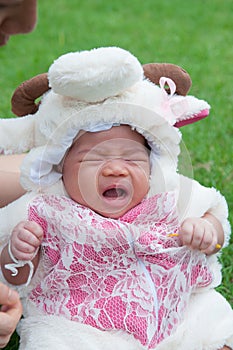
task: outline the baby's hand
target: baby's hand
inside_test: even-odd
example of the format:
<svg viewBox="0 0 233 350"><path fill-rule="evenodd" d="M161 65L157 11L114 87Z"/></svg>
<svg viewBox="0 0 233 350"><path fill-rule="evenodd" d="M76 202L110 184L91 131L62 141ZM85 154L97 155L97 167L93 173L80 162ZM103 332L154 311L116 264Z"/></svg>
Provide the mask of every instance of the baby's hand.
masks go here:
<svg viewBox="0 0 233 350"><path fill-rule="evenodd" d="M28 261L32 259L37 249L41 244L43 237L43 230L41 226L35 222L31 221L21 221L13 230L11 236L11 251L14 257L18 260Z"/></svg>
<svg viewBox="0 0 233 350"><path fill-rule="evenodd" d="M180 228L179 234L182 244L187 246L193 249L197 249L201 251L207 255L210 255L217 251L216 247L218 242L218 235L216 230L212 223L205 219L201 218L187 218L182 224Z"/></svg>

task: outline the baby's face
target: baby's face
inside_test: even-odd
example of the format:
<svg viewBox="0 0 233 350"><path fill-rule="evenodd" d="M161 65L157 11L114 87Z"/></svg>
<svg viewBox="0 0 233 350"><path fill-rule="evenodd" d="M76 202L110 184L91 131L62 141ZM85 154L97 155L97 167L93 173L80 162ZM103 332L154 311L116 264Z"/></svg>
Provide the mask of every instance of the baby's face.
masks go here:
<svg viewBox="0 0 233 350"><path fill-rule="evenodd" d="M96 132L87 132L81 135L75 142L65 158L63 169L63 180L66 190L71 198L75 201L90 208L101 215L110 218L118 218L142 201L149 189L149 181L150 171L149 152L145 145L145 141L143 137L135 131L132 131L130 126L115 126L106 131Z"/></svg>

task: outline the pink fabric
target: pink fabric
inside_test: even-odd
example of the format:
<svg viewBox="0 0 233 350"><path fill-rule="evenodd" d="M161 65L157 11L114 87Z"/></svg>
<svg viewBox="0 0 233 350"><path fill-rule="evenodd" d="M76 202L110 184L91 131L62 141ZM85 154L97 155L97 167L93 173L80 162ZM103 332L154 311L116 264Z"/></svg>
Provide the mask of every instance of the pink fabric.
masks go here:
<svg viewBox="0 0 233 350"><path fill-rule="evenodd" d="M61 315L71 320L93 326L103 330L121 329L132 334L148 349L155 347L158 343L173 332L182 319L184 311L191 293L195 287L208 285L211 281L211 275L208 269L204 254L179 246L179 239L168 237L169 233L177 232L178 223L174 193L170 192L157 195L144 201L117 220L103 217L65 197L51 195L47 196L38 196L31 204L29 211L29 219L37 222L42 225L45 235L42 247L43 264L47 275L30 294L30 299L42 311L47 314Z"/></svg>

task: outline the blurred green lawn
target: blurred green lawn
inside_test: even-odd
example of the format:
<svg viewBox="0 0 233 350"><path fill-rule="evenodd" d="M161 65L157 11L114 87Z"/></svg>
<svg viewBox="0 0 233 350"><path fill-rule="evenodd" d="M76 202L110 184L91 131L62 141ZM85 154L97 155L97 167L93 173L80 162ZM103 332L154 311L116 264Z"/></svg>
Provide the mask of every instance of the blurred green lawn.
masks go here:
<svg viewBox="0 0 233 350"><path fill-rule="evenodd" d="M63 53L103 46L119 46L130 51L138 57L141 63L156 62L170 62L181 66L187 70L191 76L193 83L190 93L209 102L212 107L210 117L201 122L182 128L183 140L191 158L195 178L204 185L217 187L225 196L228 202L230 211L230 220L232 224L233 195L232 191L233 173L232 159L233 155L233 106L232 102L233 52L232 38L233 28L233 0L185 0L146 0L142 1L136 0L113 1L107 0L59 0L53 1L39 0L39 18L36 30L28 35L19 35L11 39L8 45L0 49L0 117L12 117L10 110L10 97L16 86L23 81L39 73L46 72L53 60ZM230 246L224 249L222 257L223 267L223 283L219 290L230 302L233 307L233 240ZM14 339L6 349L18 349Z"/></svg>

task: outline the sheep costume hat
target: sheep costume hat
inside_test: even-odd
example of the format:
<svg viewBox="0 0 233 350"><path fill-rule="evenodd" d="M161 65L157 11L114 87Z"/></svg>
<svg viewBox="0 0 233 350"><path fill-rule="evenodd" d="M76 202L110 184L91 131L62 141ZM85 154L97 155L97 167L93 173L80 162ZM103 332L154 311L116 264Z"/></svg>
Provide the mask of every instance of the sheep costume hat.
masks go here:
<svg viewBox="0 0 233 350"><path fill-rule="evenodd" d="M21 183L27 192L24 196L0 210L0 241L2 248L8 240L13 227L20 221L28 219L28 207L35 198L42 195L68 196L62 183L62 163L67 151L80 131L96 132L109 129L113 126L128 125L144 136L151 149L150 154L151 171L150 178L150 188L147 198L151 198L158 194L171 191L175 193L180 224L187 217L200 217L208 211L217 217L223 225L226 246L229 240L230 228L227 218L228 214L227 205L223 196L213 188L205 188L197 182L177 173L177 166L181 137L179 127L200 120L209 114L209 106L207 102L187 95L191 85L191 80L188 74L181 68L172 64L163 64L151 63L142 66L132 54L125 50L115 46L65 54L57 59L51 66L47 74L42 74L22 84L15 92L12 99L12 111L23 118L0 120L0 153L6 154L27 152L21 168ZM212 282L204 288L196 288L195 292L190 296L183 320L170 335L153 347L143 344L130 334L124 331L114 329L106 332L91 326L72 321L60 316L43 314L26 298L44 277L43 268L38 268L29 285L17 287L24 303L24 318L17 327L21 338L20 349L56 349L103 350L135 350L151 348L161 350L179 349L208 350L220 349L224 344L233 348L233 312L227 301L213 289L221 283L221 268L216 254L205 258L212 275ZM41 96L41 100L37 105L34 101Z"/></svg>
<svg viewBox="0 0 233 350"><path fill-rule="evenodd" d="M45 95L37 113L9 123L3 124L0 147L6 152L20 153L31 150L24 163L22 170L22 184L25 189L30 190L40 187L51 186L62 175L54 170L54 166L60 163L65 153L80 130L95 131L110 127L115 124L129 124L144 136L152 146L152 157L161 148L160 166L165 182L173 182L174 173L177 167L177 156L179 152L180 133L171 126L179 126L208 115L209 105L205 102L190 96L179 96L187 93L191 84L189 75L181 69L173 65L144 65L144 71L151 80L161 84L161 88L144 79L142 67L136 58L124 50L117 48L102 48L93 50L67 54L62 56L50 67L48 75L51 90ZM24 85L18 89L13 97L13 110L17 115L21 114L25 115L25 107L21 99L29 94L35 88L36 93L32 100L27 98L28 107L36 110L34 99L40 96L40 89L36 90L39 84L42 90L48 89L47 76L42 75ZM171 90L169 95L164 88L164 84L169 84ZM154 137L153 128L156 128L156 141ZM158 180L158 176L153 176L153 169L151 178ZM166 78L162 78L160 74L166 74ZM167 183L168 188L175 185ZM174 77L175 83L168 77ZM9 132L13 134L9 139ZM156 187L161 191L157 183Z"/></svg>

